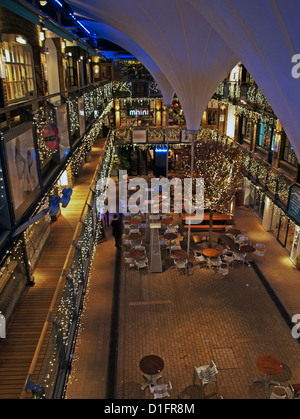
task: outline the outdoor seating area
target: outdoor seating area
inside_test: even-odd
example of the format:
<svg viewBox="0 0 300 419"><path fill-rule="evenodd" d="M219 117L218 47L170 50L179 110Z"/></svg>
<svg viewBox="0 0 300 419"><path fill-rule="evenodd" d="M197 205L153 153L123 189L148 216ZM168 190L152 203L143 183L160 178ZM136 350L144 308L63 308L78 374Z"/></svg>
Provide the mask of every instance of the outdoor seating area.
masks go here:
<svg viewBox="0 0 300 419"><path fill-rule="evenodd" d="M233 225L224 226L224 231L220 232L213 230L210 238L208 232L201 234L191 232L190 244L186 227L186 214L134 214L126 213L123 218L123 232L122 240L125 262L128 267L138 270L142 269L148 272L153 272L150 261L154 253L161 261L162 270L174 268L183 273L192 273L195 268L206 268L225 277L230 274L230 270L237 266L250 266L250 262L255 256L263 257L266 251L266 246L262 243L252 243L247 235L247 231L242 231ZM159 239L154 251L150 227L157 227ZM223 220L231 220L230 216L225 215ZM217 219L222 218L219 213Z"/></svg>

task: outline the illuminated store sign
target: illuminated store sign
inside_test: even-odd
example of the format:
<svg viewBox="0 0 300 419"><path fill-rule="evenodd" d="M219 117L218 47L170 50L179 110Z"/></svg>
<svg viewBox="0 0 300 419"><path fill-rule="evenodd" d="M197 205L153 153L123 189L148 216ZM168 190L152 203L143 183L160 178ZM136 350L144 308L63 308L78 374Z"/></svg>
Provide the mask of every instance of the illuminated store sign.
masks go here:
<svg viewBox="0 0 300 419"><path fill-rule="evenodd" d="M147 109L129 109L128 111L128 115L131 116L149 116L149 110Z"/></svg>

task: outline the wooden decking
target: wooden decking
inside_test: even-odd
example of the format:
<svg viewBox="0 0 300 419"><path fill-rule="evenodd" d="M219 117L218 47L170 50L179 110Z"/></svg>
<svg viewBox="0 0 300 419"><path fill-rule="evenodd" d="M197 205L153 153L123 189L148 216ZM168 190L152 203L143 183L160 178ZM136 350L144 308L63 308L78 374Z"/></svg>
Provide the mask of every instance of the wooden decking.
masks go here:
<svg viewBox="0 0 300 419"><path fill-rule="evenodd" d="M74 186L71 200L67 208L62 209L62 213L58 220L51 225L51 233L45 248L34 273L35 283L34 287L27 287L19 303L6 333L6 338L0 342L0 399L18 399L24 386L30 364L36 348L49 308L55 290L78 222L80 217L99 158L106 139L97 139L91 152L91 161L85 164L81 173Z"/></svg>

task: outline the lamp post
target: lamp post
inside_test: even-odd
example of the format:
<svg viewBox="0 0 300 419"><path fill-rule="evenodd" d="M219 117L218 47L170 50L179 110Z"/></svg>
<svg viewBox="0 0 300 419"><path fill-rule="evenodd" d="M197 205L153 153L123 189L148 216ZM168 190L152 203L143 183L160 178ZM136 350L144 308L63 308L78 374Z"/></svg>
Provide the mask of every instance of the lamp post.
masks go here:
<svg viewBox="0 0 300 419"><path fill-rule="evenodd" d="M191 189L192 187L190 198L192 200L193 185L194 165L194 144L196 136L198 131L191 131L192 135L191 142L191 175L190 173L191 179ZM191 221L189 216L188 219L188 230L187 249L187 269L191 268L193 264L189 264L190 245L191 233ZM189 206L190 214L191 212L191 206L192 204L190 200Z"/></svg>

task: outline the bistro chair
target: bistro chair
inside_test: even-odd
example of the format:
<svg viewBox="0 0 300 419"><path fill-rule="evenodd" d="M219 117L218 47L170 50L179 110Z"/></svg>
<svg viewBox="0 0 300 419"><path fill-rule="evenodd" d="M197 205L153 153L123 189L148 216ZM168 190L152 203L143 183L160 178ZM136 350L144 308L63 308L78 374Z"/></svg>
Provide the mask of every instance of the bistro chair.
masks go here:
<svg viewBox="0 0 300 419"><path fill-rule="evenodd" d="M232 251L227 249L224 249L222 253L222 259L230 264L231 263L235 260L233 259L235 259Z"/></svg>
<svg viewBox="0 0 300 419"><path fill-rule="evenodd" d="M141 271L139 270L142 269L146 268L148 274L148 258L145 257L144 259L134 260L135 265L137 269L137 271Z"/></svg>
<svg viewBox="0 0 300 419"><path fill-rule="evenodd" d="M228 274L229 272L228 262L224 262L224 260L221 265L218 267L217 272L223 275L224 276Z"/></svg>
<svg viewBox="0 0 300 419"><path fill-rule="evenodd" d="M131 234L135 234L140 233L139 229L131 229L129 232L129 236Z"/></svg>
<svg viewBox="0 0 300 419"><path fill-rule="evenodd" d="M244 265L244 257L242 253L237 252L233 252L234 259L234 263L235 261L242 262Z"/></svg>
<svg viewBox="0 0 300 419"><path fill-rule="evenodd" d="M212 359L209 365L205 365L198 367L194 366L194 372L193 385L195 385L196 378L200 378L199 379L203 387L207 384L212 382L216 382L216 388L217 390L217 378L218 370L213 360Z"/></svg>
<svg viewBox="0 0 300 419"><path fill-rule="evenodd" d="M293 399L294 397L294 389L291 385L286 387L282 386L275 386L270 396L270 399Z"/></svg>
<svg viewBox="0 0 300 419"><path fill-rule="evenodd" d="M124 252L123 256L124 255L125 264L130 266L128 267L130 268L134 268L135 266L134 259L129 257L128 256L129 252Z"/></svg>
<svg viewBox="0 0 300 419"><path fill-rule="evenodd" d="M210 257L212 258L207 258L207 266L211 269L216 268L214 269L218 269L220 266L222 262L220 258L219 257L215 258Z"/></svg>
<svg viewBox="0 0 300 419"><path fill-rule="evenodd" d="M174 259L174 264L175 268L179 271L185 270L187 266L188 260L186 259Z"/></svg>
<svg viewBox="0 0 300 419"><path fill-rule="evenodd" d="M194 257L196 262L198 262L199 267L202 268L206 262L206 258L201 254L199 256L199 250L198 252L194 250Z"/></svg>
<svg viewBox="0 0 300 419"><path fill-rule="evenodd" d="M255 250L254 254L258 256L264 256L266 250L266 246L265 245L261 243L257 243L255 246Z"/></svg>
<svg viewBox="0 0 300 419"><path fill-rule="evenodd" d="M169 380L168 384L153 385L151 384L149 385L150 391L153 395L155 400L156 399L159 398L170 397L169 391L172 389L172 385L170 381Z"/></svg>

